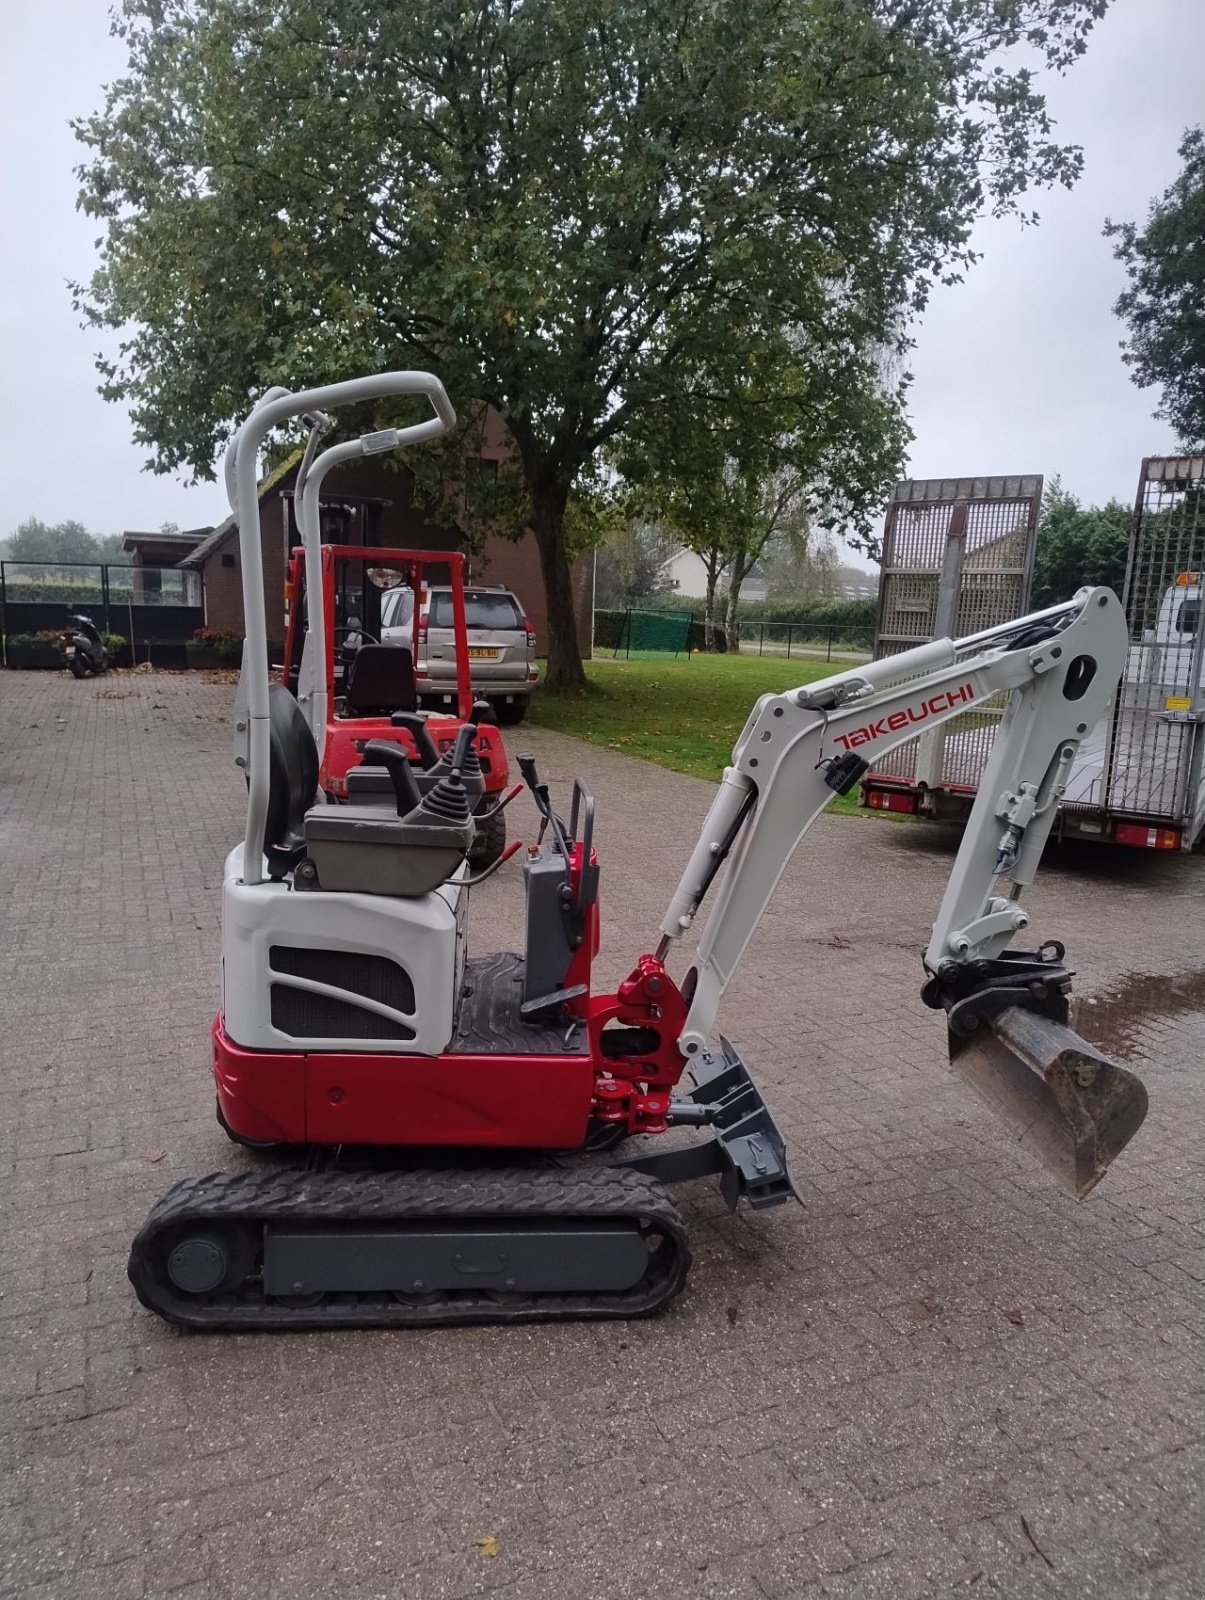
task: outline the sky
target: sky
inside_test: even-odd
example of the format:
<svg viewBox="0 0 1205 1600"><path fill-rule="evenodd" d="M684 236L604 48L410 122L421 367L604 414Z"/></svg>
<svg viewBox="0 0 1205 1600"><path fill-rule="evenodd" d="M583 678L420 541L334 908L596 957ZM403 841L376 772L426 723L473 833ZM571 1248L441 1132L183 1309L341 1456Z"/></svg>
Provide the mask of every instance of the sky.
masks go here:
<svg viewBox="0 0 1205 1600"><path fill-rule="evenodd" d="M1186 125L1205 119L1205 96L1197 66L1205 57L1205 0L1116 0L1069 74L1044 84L1061 138L1084 146L1086 170L1075 189L1035 193L1041 226L1023 229L1015 220L983 221L973 240L983 256L963 284L935 291L908 364L915 377L909 408L915 436L907 471L917 477L1043 472L1088 502L1132 497L1141 458L1173 449L1173 433L1151 417L1159 395L1135 388L1117 349L1122 330L1111 311L1125 278L1101 232L1104 219L1139 220L1178 172L1177 144ZM99 398L93 359L103 335L80 328L65 284L92 272L98 227L75 211L77 147L68 120L101 108L104 84L122 72L125 52L109 35L105 0L39 0L9 8L0 60L0 192L6 224L0 258L0 538L30 515L52 523L75 517L96 533L211 524L227 513L221 490L144 472L145 450L133 444L125 410Z"/></svg>

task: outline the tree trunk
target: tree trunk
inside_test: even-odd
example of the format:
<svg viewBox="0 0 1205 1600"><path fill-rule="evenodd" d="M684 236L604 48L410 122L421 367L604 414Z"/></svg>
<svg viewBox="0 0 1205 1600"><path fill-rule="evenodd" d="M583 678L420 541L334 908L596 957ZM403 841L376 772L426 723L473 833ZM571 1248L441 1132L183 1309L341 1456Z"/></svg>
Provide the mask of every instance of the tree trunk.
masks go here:
<svg viewBox="0 0 1205 1600"><path fill-rule="evenodd" d="M731 653L739 653L740 646L738 618L741 586L753 563L744 564L737 556L733 562L725 608L725 633L727 650Z"/></svg>
<svg viewBox="0 0 1205 1600"><path fill-rule="evenodd" d="M548 692L559 694L583 692L587 686L579 643L564 526L564 518L569 486L554 482L532 490L532 525L538 548L545 592L548 624L548 657L543 686Z"/></svg>
<svg viewBox="0 0 1205 1600"><path fill-rule="evenodd" d="M707 582L705 600L704 625L704 649L706 653L716 653L715 616L716 588L719 574L709 565L707 572Z"/></svg>
<svg viewBox="0 0 1205 1600"><path fill-rule="evenodd" d="M717 653L716 620L718 581L726 563L721 551L714 547L701 557L705 564L707 581L704 620L704 650L709 653Z"/></svg>

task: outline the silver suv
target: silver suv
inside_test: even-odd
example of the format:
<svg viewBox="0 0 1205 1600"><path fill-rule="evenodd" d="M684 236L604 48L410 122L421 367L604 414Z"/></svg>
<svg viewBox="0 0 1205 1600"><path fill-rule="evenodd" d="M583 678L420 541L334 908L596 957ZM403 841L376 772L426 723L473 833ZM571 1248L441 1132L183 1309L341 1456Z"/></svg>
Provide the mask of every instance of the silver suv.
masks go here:
<svg viewBox="0 0 1205 1600"><path fill-rule="evenodd" d="M474 693L489 700L499 724L515 725L523 720L531 693L539 679L535 663L535 631L516 596L506 588L475 586L464 589L470 675ZM451 587L429 586L419 618L417 684L421 698L428 703L455 703L456 668ZM412 640L413 590L400 587L383 595L381 641L408 646Z"/></svg>

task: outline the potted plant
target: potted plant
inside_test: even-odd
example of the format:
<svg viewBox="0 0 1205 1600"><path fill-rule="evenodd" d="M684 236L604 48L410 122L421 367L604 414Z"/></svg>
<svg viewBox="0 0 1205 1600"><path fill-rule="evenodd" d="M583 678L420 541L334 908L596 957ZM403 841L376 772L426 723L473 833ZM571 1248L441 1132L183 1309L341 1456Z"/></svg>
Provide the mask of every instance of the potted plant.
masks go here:
<svg viewBox="0 0 1205 1600"><path fill-rule="evenodd" d="M127 637L117 633L104 632L102 638L106 649L109 655L111 665L115 667L129 667L132 663Z"/></svg>
<svg viewBox="0 0 1205 1600"><path fill-rule="evenodd" d="M65 665L65 648L62 630L42 630L35 633L21 633L8 635L5 642L5 663L11 668L30 670L59 670Z"/></svg>
<svg viewBox="0 0 1205 1600"><path fill-rule="evenodd" d="M241 660L243 640L240 636L230 631L207 627L196 629L185 649L186 662L190 669L214 668L238 665Z"/></svg>

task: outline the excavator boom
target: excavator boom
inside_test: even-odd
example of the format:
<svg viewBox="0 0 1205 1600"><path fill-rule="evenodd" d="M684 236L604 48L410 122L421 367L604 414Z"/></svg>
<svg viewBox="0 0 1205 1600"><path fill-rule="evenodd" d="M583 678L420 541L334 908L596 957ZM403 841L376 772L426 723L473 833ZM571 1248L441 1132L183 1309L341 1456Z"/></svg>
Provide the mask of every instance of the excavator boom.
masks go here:
<svg viewBox="0 0 1205 1600"><path fill-rule="evenodd" d="M1073 600L966 639L937 641L756 703L663 924L662 955L688 929L723 860L730 860L683 989L691 1001L679 1042L687 1060L704 1052L722 995L801 836L834 796L853 787L874 760L915 734L1011 693L925 953L925 1002L947 1012L951 1066L1009 1121L1023 1146L1040 1157L1072 1194L1085 1195L1144 1120L1147 1094L1138 1079L1088 1046L1069 1026L1067 997L1071 976L1059 945L1028 954L1006 948L1030 923L1019 896L1035 875L1077 747L1103 715L1125 665L1127 638L1123 610L1111 590L1082 589Z"/></svg>

